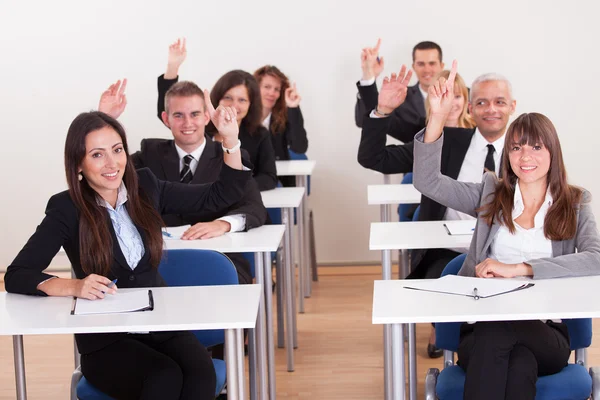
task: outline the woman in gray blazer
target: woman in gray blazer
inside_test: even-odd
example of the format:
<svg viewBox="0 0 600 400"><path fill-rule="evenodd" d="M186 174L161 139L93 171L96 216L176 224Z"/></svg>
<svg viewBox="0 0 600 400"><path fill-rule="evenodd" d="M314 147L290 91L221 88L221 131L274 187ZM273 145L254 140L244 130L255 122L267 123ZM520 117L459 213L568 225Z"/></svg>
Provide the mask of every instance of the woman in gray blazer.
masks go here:
<svg viewBox="0 0 600 400"><path fill-rule="evenodd" d="M421 193L446 206L476 217L477 223L468 255L459 273L464 276L476 276L482 278L528 276L536 279L592 275L600 274L600 239L590 203L591 193L568 184L559 140L555 128L549 119L541 114L533 113L520 115L508 128L501 164L503 179L498 179L494 173L486 173L482 183L469 183L459 182L440 173L441 152L443 141L442 132L453 96L456 61L448 80L442 79L430 87L428 100L432 115L426 128L416 135L414 145L414 185ZM460 342L458 350L459 364L466 372L464 399L535 399L537 377L557 373L566 366L570 352L568 330L560 320L550 321L517 321L464 323L461 329Z"/></svg>

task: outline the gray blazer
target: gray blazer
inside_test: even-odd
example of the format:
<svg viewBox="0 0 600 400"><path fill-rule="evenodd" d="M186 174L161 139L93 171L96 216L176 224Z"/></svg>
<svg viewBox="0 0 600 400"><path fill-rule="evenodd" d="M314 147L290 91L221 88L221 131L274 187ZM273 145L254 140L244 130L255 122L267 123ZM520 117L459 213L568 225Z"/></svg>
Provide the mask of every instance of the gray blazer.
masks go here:
<svg viewBox="0 0 600 400"><path fill-rule="evenodd" d="M492 173L485 173L482 183L471 183L459 182L440 173L441 155L443 136L434 143L427 144L423 143L424 129L415 136L414 153L413 184L422 194L448 207L478 218L468 255L458 275L475 276L475 266L488 258L489 248L500 227L496 220L491 227L481 218L475 210L489 202L499 179ZM581 203L578 208L577 234L574 238L561 241L552 241L553 257L529 260L524 261L532 267L534 279L596 275L600 274L600 238L590 202L591 194L584 189Z"/></svg>

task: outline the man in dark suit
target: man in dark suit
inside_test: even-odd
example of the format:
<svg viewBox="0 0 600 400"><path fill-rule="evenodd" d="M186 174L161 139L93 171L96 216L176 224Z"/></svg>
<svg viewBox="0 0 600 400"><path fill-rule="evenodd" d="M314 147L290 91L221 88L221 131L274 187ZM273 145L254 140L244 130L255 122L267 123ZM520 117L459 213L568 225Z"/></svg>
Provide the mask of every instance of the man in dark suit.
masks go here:
<svg viewBox="0 0 600 400"><path fill-rule="evenodd" d="M171 86L165 97L165 110L162 115L163 122L170 128L174 139L142 139L140 150L131 156L136 168L148 167L159 179L171 181L198 184L211 183L217 179L223 165L223 148L220 142L215 142L204 133L204 129L209 120L204 101L204 93L194 82L184 81ZM227 232L243 231L263 225L267 215L256 182L253 180L247 183L245 194L239 202L229 208L225 214L221 213L208 215L187 214L183 215L161 215L167 226L193 225L183 236L188 239L206 239L222 235ZM240 283L252 283L249 262L239 253L228 254L236 266ZM242 157L250 158L242 151Z"/></svg>
<svg viewBox="0 0 600 400"><path fill-rule="evenodd" d="M485 170L498 170L504 145L506 128L517 104L513 98L511 84L506 78L498 74L484 74L474 80L470 93L469 110L477 126L473 129L444 127L441 173L457 180L467 182L481 182ZM405 66L398 77L394 76L384 79L377 106L367 114L364 122L358 154L358 162L364 167L388 174L413 172L413 141L403 145L386 145L386 134L392 121L391 113L401 105L407 95L409 89L410 73L405 75ZM447 263L459 254L455 249L412 250L411 257L412 271L408 278L438 278ZM419 221L471 219L471 217L448 208L424 196L421 199ZM434 347L434 337L431 337L428 352L431 357L442 356L442 351Z"/></svg>
<svg viewBox="0 0 600 400"><path fill-rule="evenodd" d="M399 127L405 124L420 126L425 126L425 101L427 97L427 91L435 76L444 69L441 47L434 42L424 41L414 46L412 53L413 62L412 67L418 78L418 83L407 88L406 100L391 113L391 118L388 134L393 137L405 143L412 141L415 132L409 132ZM383 57L379 57L379 49L381 42L380 38L375 47L363 49L361 56L361 67L363 72L361 80L357 82L358 93L355 109L355 122L358 127L362 127L363 120L366 114L377 107L378 90L375 81L383 70L384 66Z"/></svg>

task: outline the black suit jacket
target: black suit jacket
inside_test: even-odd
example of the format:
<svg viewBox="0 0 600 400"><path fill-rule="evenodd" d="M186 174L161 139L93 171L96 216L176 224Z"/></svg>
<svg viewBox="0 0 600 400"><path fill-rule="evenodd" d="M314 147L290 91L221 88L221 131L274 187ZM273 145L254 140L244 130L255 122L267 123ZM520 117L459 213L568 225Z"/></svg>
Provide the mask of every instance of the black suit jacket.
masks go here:
<svg viewBox="0 0 600 400"><path fill-rule="evenodd" d="M79 225L79 211L66 190L51 197L46 208L46 216L20 252L8 268L5 277L5 287L8 292L32 295L47 295L36 288L39 284L53 276L43 272L62 246L70 261L77 278L82 280L87 274L83 271L80 260ZM238 171L225 166L222 170L218 181L208 185L192 185L160 181L147 169L138 170L140 195L146 196L159 213L205 212L210 214L218 212L239 200L251 175L249 171ZM118 278L118 287L125 288L165 286L164 281L158 273L157 267L150 264L150 253L147 247L144 233L138 229L145 246L145 254L133 271L128 265L118 243L109 215L106 212L106 220L111 234L113 245L113 262L110 273L107 277L112 280ZM75 336L80 354L86 354L98 350L124 337L127 333L112 333L108 334L79 334Z"/></svg>
<svg viewBox="0 0 600 400"><path fill-rule="evenodd" d="M406 99L402 105L395 109L390 117L387 134L405 143L412 141L415 133L419 130L412 132L405 125L424 127L426 118L424 99L417 83L416 85L408 87ZM355 108L355 122L358 127L363 127L363 119L368 118L368 114L377 107L378 101L378 90L375 83L368 86L362 86L357 81L357 87L359 92Z"/></svg>
<svg viewBox="0 0 600 400"><path fill-rule="evenodd" d="M290 149L296 153L303 154L307 151L308 145L307 133L304 127L304 123L302 113L299 107L294 108L288 108L287 114L288 118L285 129L282 133L274 133L272 128L273 122L271 118L270 130L272 143L275 153L276 160L290 160L290 156L289 151ZM282 176L278 179L284 187L291 187L295 186L295 177L291 176Z"/></svg>
<svg viewBox="0 0 600 400"><path fill-rule="evenodd" d="M246 219L246 230L261 226L265 223L267 214L257 185L254 180L249 180L246 186L243 197L239 201L227 208L216 213L164 214L162 216L166 226L179 226L188 224L192 225L201 222L209 222L227 215L243 214ZM179 182L180 176L180 160L173 140L159 139L144 139L141 143L141 149L130 157L137 168L149 168L158 179L173 182ZM213 142L209 137L205 137L206 142L204 150L200 158L191 183L196 184L204 184L211 183L217 180L224 164L222 146L218 143ZM244 159L248 159L247 153L242 149L242 155Z"/></svg>
<svg viewBox="0 0 600 400"><path fill-rule="evenodd" d="M274 189L277 185L277 179L275 161L275 153L270 139L270 132L265 128L261 126L255 134L250 134L242 123L240 127L239 138L241 142L241 148L247 150L253 167L253 176L257 183L260 191ZM165 96L168 89L178 81L178 77L174 79L164 79L164 75L160 75L157 80L158 91L157 112L158 118L162 121L162 113L165 109Z"/></svg>
<svg viewBox="0 0 600 400"><path fill-rule="evenodd" d="M391 118L364 118L361 140L358 153L358 161L362 166L385 174L406 173L413 171L413 141L400 145L386 145L386 135ZM457 180L463 162L471 141L475 132L475 128L446 128L444 130L444 141L442 149L441 173ZM448 208L422 195L419 216L419 221L429 221L442 220ZM426 249L412 252L412 266L417 266L425 254ZM413 136L419 131L414 131Z"/></svg>

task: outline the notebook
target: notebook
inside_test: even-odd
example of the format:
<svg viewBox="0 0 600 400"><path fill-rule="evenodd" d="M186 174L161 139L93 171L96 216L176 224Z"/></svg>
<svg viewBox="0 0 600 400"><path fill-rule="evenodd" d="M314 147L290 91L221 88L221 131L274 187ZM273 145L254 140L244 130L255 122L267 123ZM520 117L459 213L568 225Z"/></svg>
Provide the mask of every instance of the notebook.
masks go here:
<svg viewBox="0 0 600 400"><path fill-rule="evenodd" d="M452 275L447 275L441 278L421 281L409 282L403 288L409 289L426 291L471 297L477 300L481 298L487 298L499 295L527 289L535 285L529 281L498 278L485 278L467 277Z"/></svg>
<svg viewBox="0 0 600 400"><path fill-rule="evenodd" d="M185 226L172 227L168 227L162 228L162 233L164 241L165 240L180 240L184 232L188 230L191 226L192 225L183 225Z"/></svg>
<svg viewBox="0 0 600 400"><path fill-rule="evenodd" d="M444 225L449 235L473 235L476 223L476 220L455 220L453 221L445 221Z"/></svg>
<svg viewBox="0 0 600 400"><path fill-rule="evenodd" d="M118 292L113 295L106 295L104 299L98 300L90 300L79 298L75 299L71 315L109 314L114 313L122 313L142 311L150 311L154 309L154 304L152 290L143 289L141 290L122 292Z"/></svg>

